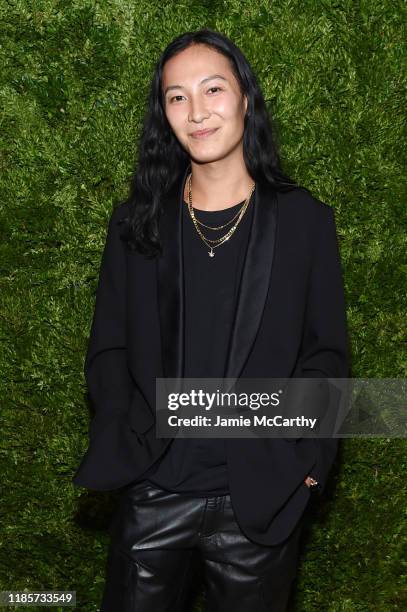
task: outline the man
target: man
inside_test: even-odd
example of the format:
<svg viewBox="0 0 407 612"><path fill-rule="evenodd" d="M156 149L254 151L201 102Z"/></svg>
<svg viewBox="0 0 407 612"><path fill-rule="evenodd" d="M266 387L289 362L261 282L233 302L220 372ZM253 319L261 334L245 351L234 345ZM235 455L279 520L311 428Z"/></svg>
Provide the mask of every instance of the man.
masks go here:
<svg viewBox="0 0 407 612"><path fill-rule="evenodd" d="M116 208L111 217L101 265L97 299L85 367L86 381L97 412L90 426L90 446L74 479L75 484L98 490L124 489L112 524L105 590L101 608L104 612L181 610L186 599L191 553L198 550L204 562L208 611L243 612L254 610L285 611L296 568L301 521L313 484L322 492L336 452L335 439L180 439L155 437L155 377L222 377L229 378L346 377L348 366L345 309L334 218L331 208L294 184L287 191L268 135L264 102L246 60L233 43L218 33L205 30L180 36L168 46L157 67L139 154L139 172L134 183L133 198ZM161 175L150 170L159 156L162 169L173 161L170 146L185 163L161 199L162 213L143 202L149 181L158 188ZM137 223L129 224L138 240L139 251L126 250L120 235L120 223L137 211ZM158 243L153 219L158 220L161 254L150 258L141 254ZM158 89L166 117L159 118ZM167 121L159 131L154 121Z"/></svg>

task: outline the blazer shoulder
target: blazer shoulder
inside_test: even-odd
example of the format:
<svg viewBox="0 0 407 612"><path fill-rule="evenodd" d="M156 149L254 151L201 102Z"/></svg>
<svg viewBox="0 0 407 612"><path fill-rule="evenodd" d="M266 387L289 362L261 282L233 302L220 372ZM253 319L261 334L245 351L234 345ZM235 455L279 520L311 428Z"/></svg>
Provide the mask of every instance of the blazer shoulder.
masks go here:
<svg viewBox="0 0 407 612"><path fill-rule="evenodd" d="M300 186L285 192L278 192L278 199L281 207L285 207L290 216L294 216L305 223L309 222L313 225L319 222L323 223L327 218L335 216L333 207L327 204L313 195L311 191L304 187Z"/></svg>
<svg viewBox="0 0 407 612"><path fill-rule="evenodd" d="M114 240L120 240L123 247L126 241L125 237L126 231L126 219L128 219L130 210L129 203L125 201L114 206L109 219L108 226L108 234L114 236Z"/></svg>
<svg viewBox="0 0 407 612"><path fill-rule="evenodd" d="M115 205L112 210L110 220L113 222L120 222L124 219L128 217L130 210L130 204L126 201L120 203Z"/></svg>

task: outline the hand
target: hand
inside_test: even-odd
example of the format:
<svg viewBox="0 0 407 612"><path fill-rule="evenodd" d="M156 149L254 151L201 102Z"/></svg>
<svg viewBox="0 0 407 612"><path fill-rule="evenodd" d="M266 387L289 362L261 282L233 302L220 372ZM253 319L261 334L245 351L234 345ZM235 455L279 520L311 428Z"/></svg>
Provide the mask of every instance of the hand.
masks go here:
<svg viewBox="0 0 407 612"><path fill-rule="evenodd" d="M307 477L304 481L304 482L309 488L311 485L314 481L314 479L312 477L308 476Z"/></svg>

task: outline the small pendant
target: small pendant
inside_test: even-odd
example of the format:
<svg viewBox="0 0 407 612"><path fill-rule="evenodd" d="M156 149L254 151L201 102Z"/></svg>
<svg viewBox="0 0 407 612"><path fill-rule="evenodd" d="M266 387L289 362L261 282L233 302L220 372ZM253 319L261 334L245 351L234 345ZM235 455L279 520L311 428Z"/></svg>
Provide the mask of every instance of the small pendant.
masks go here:
<svg viewBox="0 0 407 612"><path fill-rule="evenodd" d="M211 247L211 251L208 252L208 253L210 257L214 257L215 254L212 248Z"/></svg>

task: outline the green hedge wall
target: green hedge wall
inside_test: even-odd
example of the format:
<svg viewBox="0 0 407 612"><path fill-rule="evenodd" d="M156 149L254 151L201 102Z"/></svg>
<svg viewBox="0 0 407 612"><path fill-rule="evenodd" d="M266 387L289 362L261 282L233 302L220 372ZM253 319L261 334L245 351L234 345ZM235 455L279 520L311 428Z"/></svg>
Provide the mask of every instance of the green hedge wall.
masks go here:
<svg viewBox="0 0 407 612"><path fill-rule="evenodd" d="M102 592L108 540L107 527L116 500L115 493L94 493L72 486L71 478L87 446L88 413L82 368L93 309L98 270L108 219L114 203L126 196L153 66L167 43L180 33L207 26L225 33L241 47L255 70L276 121L286 172L335 209L344 274L354 377L401 378L406 376L406 295L404 178L405 158L403 51L404 3L398 0L258 0L254 2L221 1L109 0L101 1L1 0L1 86L0 313L1 489L0 590L44 589L77 590L77 610L97 610ZM402 587L403 509L405 505L405 440L383 438L343 440L325 497L310 506L292 609L302 611L406 610ZM199 611L202 591L194 609Z"/></svg>

